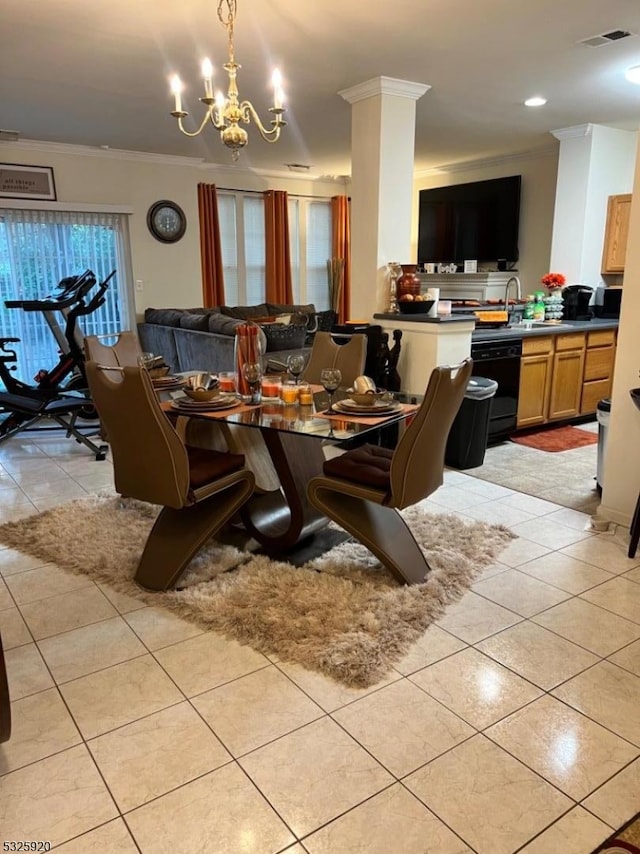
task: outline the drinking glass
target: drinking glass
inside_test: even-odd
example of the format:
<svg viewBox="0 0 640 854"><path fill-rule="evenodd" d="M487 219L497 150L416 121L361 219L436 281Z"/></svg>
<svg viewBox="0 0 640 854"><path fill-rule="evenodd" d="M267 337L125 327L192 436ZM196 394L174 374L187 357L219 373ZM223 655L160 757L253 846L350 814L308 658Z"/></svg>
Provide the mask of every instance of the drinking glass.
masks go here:
<svg viewBox="0 0 640 854"><path fill-rule="evenodd" d="M292 354L288 356L287 361L288 372L294 377L296 384L298 384L300 375L303 373L306 363L306 357L301 354Z"/></svg>
<svg viewBox="0 0 640 854"><path fill-rule="evenodd" d="M342 379L341 371L334 368L325 368L321 370L320 381L323 387L329 396L329 410L331 410L333 405L333 397L335 392L338 388Z"/></svg>
<svg viewBox="0 0 640 854"><path fill-rule="evenodd" d="M246 362L242 367L243 376L249 386L251 403L260 403L261 397L261 389L262 371L260 363Z"/></svg>

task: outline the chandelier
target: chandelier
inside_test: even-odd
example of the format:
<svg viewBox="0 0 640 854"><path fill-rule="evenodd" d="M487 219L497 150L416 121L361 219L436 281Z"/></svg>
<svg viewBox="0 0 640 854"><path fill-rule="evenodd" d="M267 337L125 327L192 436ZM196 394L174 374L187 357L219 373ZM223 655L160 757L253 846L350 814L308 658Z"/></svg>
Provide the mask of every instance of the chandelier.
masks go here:
<svg viewBox="0 0 640 854"><path fill-rule="evenodd" d="M228 34L228 60L223 66L229 78L227 96L219 90L214 96L212 84L213 67L209 59L203 60L201 69L204 80L204 96L199 99L206 107L206 112L198 129L191 133L183 127L183 120L188 114L182 107L181 96L183 85L178 75L172 75L170 83L175 100L175 107L171 114L177 119L179 130L187 136L194 137L200 134L209 121L220 133L223 144L231 149L233 161L237 161L240 151L248 144L248 133L239 123L249 124L252 119L264 140L272 144L279 139L281 128L287 124L281 116L285 111L283 104L284 97L281 75L277 68L273 73L274 101L269 111L274 117L270 123L272 128L266 129L250 101L239 101L237 83L237 72L241 67L235 60L233 36L237 7L237 0L219 0L217 11L218 17Z"/></svg>

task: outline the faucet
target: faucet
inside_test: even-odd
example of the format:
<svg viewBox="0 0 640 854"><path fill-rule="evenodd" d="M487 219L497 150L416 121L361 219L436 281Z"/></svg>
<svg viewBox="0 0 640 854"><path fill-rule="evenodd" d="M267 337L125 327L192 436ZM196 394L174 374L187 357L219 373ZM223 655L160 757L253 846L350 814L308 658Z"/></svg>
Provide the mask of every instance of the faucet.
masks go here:
<svg viewBox="0 0 640 854"><path fill-rule="evenodd" d="M509 295L511 284L515 282L516 286L516 297L519 301L522 296L521 287L521 283L518 276L513 275L508 280L506 284L504 302L508 317L508 325L511 320L509 302Z"/></svg>

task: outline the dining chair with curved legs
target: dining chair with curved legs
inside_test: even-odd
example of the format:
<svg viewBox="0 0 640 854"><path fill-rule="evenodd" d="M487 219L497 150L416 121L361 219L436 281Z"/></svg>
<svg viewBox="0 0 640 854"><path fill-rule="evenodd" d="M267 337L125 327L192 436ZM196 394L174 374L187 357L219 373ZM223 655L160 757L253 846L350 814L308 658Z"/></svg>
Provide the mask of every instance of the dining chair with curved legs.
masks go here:
<svg viewBox="0 0 640 854"><path fill-rule="evenodd" d="M142 352L137 335L132 331L122 331L122 332L105 335L93 335L85 336L84 341L85 356L87 361L94 361L107 366L134 366L138 364L138 358ZM113 344L105 344L105 340L113 340Z"/></svg>
<svg viewBox="0 0 640 854"><path fill-rule="evenodd" d="M371 445L364 445L325 462L322 476L315 477L308 483L308 496L311 503L360 541L403 583L423 583L430 569L427 560L399 511L425 499L442 484L446 443L451 426L461 404L472 369L472 359L467 359L458 366L438 367L433 370L421 405L394 450Z"/></svg>
<svg viewBox="0 0 640 854"><path fill-rule="evenodd" d="M329 332L316 332L308 364L302 376L303 380L310 383L319 384L322 368L336 368L340 370L342 377L342 386L350 387L357 376L362 375L364 370L367 346L367 337L362 334L353 334L348 342L344 344L336 344Z"/></svg>
<svg viewBox="0 0 640 854"><path fill-rule="evenodd" d="M244 455L190 447L181 438L162 409L147 371L139 366L103 366L91 360L86 366L90 390L107 430L113 458L116 490L122 495L162 506L146 542L134 579L143 587L154 590L164 590L174 585L189 562L209 538L232 518L253 493L255 475L244 467Z"/></svg>

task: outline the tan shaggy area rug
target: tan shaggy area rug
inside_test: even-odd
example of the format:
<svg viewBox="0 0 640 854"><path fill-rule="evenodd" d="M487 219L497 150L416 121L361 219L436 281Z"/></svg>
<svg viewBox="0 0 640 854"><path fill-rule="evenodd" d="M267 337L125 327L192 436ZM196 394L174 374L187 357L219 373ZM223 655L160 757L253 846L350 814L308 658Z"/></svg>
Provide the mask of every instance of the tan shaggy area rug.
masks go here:
<svg viewBox="0 0 640 854"><path fill-rule="evenodd" d="M160 593L143 590L132 579L157 508L137 501L98 496L71 502L28 518L0 526L0 542L75 573L83 574L152 605L165 607L180 616L259 650L323 673L349 686L367 687L377 683L443 613L447 605L461 597L478 573L491 563L514 536L506 527L463 521L451 515L428 515L416 506L403 513L419 543L423 546L433 571L423 585L401 586L362 545L348 540L300 568L213 541L197 555L180 581L180 589Z"/></svg>

